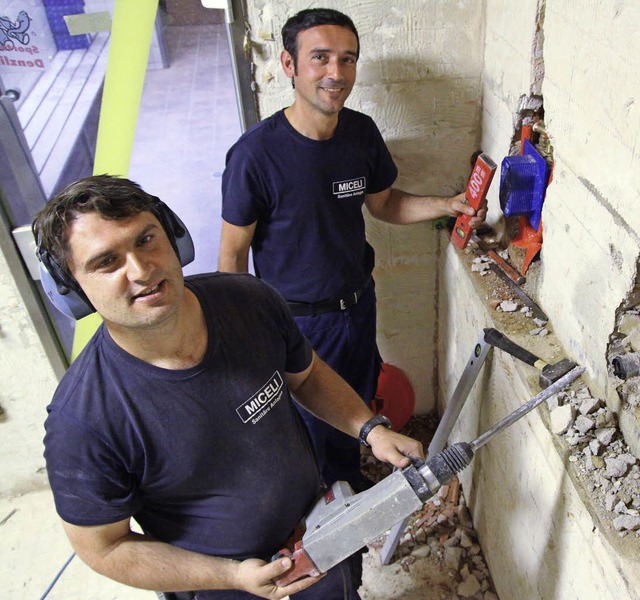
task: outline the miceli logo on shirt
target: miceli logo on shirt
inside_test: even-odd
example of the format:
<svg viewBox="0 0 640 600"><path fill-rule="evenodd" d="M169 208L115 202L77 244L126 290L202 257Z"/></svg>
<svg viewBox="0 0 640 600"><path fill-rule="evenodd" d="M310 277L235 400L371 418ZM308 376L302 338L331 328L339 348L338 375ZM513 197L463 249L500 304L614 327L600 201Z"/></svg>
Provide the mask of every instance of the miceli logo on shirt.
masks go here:
<svg viewBox="0 0 640 600"><path fill-rule="evenodd" d="M333 194L339 198L351 197L359 193L363 193L366 189L366 177L360 177L352 179L333 183Z"/></svg>
<svg viewBox="0 0 640 600"><path fill-rule="evenodd" d="M250 422L253 424L257 423L265 415L282 399L284 383L280 373L277 370L269 379L257 392L235 410L244 423Z"/></svg>

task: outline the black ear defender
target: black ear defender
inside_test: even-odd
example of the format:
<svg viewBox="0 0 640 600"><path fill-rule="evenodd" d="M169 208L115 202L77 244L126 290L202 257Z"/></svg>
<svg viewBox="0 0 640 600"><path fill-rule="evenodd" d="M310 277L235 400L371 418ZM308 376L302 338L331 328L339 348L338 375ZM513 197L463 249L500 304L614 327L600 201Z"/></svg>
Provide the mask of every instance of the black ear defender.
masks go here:
<svg viewBox="0 0 640 600"><path fill-rule="evenodd" d="M195 255L195 250L193 241L183 221L161 200L157 197L153 197L156 208L154 213L161 223L183 267L193 262Z"/></svg>
<svg viewBox="0 0 640 600"><path fill-rule="evenodd" d="M41 239L36 239L36 254L40 261L40 273L43 290L54 307L67 317L78 320L94 313L95 309L86 295L72 276L62 268L41 244ZM163 202L159 198L154 197L155 208L151 211L160 221L183 267L192 262L195 257L195 250L192 238L182 220Z"/></svg>

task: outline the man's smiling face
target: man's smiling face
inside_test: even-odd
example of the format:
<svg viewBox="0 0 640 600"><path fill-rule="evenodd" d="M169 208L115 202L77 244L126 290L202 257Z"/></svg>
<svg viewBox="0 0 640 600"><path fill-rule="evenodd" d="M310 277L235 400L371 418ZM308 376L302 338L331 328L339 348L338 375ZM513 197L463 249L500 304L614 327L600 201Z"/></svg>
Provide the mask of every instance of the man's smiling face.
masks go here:
<svg viewBox="0 0 640 600"><path fill-rule="evenodd" d="M354 33L347 28L335 25L320 25L300 32L297 37L297 59L294 64L293 57L285 50L282 55L282 63L286 74L294 79L296 94L296 102L303 104L305 109L319 112L327 116L336 115L343 107L355 84L358 49L358 42Z"/></svg>

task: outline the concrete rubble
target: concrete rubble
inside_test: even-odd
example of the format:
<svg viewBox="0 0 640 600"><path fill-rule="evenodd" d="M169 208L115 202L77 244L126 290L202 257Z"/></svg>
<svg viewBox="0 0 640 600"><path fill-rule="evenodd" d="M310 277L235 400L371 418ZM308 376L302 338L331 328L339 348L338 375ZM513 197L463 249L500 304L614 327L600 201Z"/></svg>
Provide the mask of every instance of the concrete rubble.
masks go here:
<svg viewBox="0 0 640 600"><path fill-rule="evenodd" d="M579 475L586 480L587 489L592 493L594 501L612 517L612 526L622 538L631 533L640 537L640 462L628 447L620 430L616 414L607 407L604 400L592 397L590 392L584 384L574 384L574 389L568 392L561 392L547 401L550 414L550 430L568 445L570 462L575 466ZM610 363L614 356L634 352L640 352L640 308L631 305L620 317L616 336L613 337L608 358ZM623 411L640 407L640 375L623 381L617 380L617 388L623 402ZM487 298L490 308L500 312L510 312L503 309L519 302L507 287L496 281L494 288L495 299ZM523 306L518 313L532 320L535 326L529 330L529 335L543 337L549 334L548 322L534 318L528 306ZM471 271L478 271L492 259L483 254L473 258Z"/></svg>
<svg viewBox="0 0 640 600"><path fill-rule="evenodd" d="M616 415L599 399L593 398L585 385L572 390L560 392L548 401L552 431L561 437L569 448L569 461L575 465L578 473L585 481L588 489L592 494L594 501L611 514L613 527L622 537L632 533L640 537L640 462L629 450L618 428Z"/></svg>

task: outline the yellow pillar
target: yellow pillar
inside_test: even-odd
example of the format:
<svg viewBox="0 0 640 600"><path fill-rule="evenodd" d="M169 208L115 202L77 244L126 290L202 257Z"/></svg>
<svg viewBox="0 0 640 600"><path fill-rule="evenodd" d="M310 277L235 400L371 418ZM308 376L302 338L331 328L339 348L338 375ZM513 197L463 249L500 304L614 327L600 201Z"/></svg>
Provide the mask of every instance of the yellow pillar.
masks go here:
<svg viewBox="0 0 640 600"><path fill-rule="evenodd" d="M107 66L101 107L93 174L107 174L126 177L128 173L150 47L159 0L116 0L114 9ZM99 326L101 320L98 315L93 314L77 322L73 341L72 360L76 358Z"/></svg>

